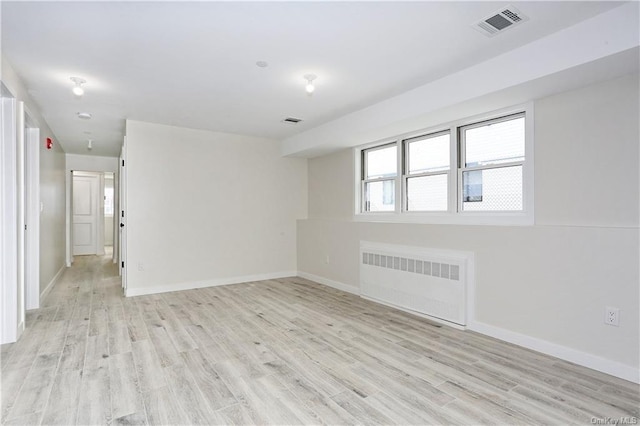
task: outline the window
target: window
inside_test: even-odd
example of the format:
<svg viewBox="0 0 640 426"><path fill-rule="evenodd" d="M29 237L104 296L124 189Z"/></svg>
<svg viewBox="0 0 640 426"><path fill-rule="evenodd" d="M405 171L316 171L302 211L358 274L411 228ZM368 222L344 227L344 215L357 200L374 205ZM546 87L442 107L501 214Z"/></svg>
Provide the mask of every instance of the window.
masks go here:
<svg viewBox="0 0 640 426"><path fill-rule="evenodd" d="M450 167L450 135L448 131L443 133L428 135L404 140L406 165L405 183L406 191L406 211L448 211L448 175Z"/></svg>
<svg viewBox="0 0 640 426"><path fill-rule="evenodd" d="M369 212L387 212L395 210L395 182L397 174L397 151L396 144L394 143L365 150L362 151L363 161L363 182L362 189L364 197L363 202L363 210Z"/></svg>
<svg viewBox="0 0 640 426"><path fill-rule="evenodd" d="M525 118L523 114L466 126L460 128L461 165L460 169L463 187L461 205L463 211L523 211L523 166L525 158Z"/></svg>
<svg viewBox="0 0 640 426"><path fill-rule="evenodd" d="M406 137L399 137L394 141L360 149L359 212L373 218L394 218L403 221L434 221L438 223L497 223L490 218L497 218L504 223L532 223L532 141L527 132L531 127L527 120L532 111L531 105L507 113L471 120L464 120L440 127L431 132L415 133Z"/></svg>

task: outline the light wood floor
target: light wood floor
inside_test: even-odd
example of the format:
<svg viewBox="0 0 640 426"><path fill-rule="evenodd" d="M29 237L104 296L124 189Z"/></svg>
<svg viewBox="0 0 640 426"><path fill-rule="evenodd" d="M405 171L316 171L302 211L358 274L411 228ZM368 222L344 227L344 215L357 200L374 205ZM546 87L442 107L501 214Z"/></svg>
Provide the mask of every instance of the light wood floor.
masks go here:
<svg viewBox="0 0 640 426"><path fill-rule="evenodd" d="M619 418L639 415L639 389L637 385L470 332L457 331L299 278L284 279L123 299L115 267L104 257L76 257L76 262L47 297L42 308L28 313L28 328L18 343L2 346L2 423L13 424L375 424L593 424L592 418Z"/></svg>

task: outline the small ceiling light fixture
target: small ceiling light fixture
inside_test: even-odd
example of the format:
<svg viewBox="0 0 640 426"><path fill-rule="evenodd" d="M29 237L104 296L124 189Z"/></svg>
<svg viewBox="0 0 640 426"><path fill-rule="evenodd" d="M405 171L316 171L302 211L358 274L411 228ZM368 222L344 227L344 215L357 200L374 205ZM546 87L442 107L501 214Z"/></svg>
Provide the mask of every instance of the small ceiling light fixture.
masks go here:
<svg viewBox="0 0 640 426"><path fill-rule="evenodd" d="M313 81L318 77L314 74L307 74L302 77L306 80L307 80L307 84L305 87L306 92L310 95L315 91L315 87L313 83Z"/></svg>
<svg viewBox="0 0 640 426"><path fill-rule="evenodd" d="M265 61L258 61L257 60L256 65L261 68L265 68L268 67L268 63Z"/></svg>
<svg viewBox="0 0 640 426"><path fill-rule="evenodd" d="M83 79L78 77L70 77L70 80L74 83L74 87L72 89L73 94L79 97L81 97L84 93L84 88L81 86L87 82Z"/></svg>
<svg viewBox="0 0 640 426"><path fill-rule="evenodd" d="M92 149L92 139L88 139L88 143L87 148L90 152Z"/></svg>
<svg viewBox="0 0 640 426"><path fill-rule="evenodd" d="M88 120L92 118L92 116L90 113L84 112L78 112L77 114L78 118Z"/></svg>

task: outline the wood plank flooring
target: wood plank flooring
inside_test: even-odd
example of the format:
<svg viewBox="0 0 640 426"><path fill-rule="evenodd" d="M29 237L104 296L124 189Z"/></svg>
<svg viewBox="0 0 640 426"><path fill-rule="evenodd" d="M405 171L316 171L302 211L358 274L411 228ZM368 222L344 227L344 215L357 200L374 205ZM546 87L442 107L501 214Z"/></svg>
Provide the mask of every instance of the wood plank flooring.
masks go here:
<svg viewBox="0 0 640 426"><path fill-rule="evenodd" d="M300 278L274 280L124 299L115 267L107 257L79 256L38 310L28 312L27 329L18 343L1 346L1 423L6 424L88 425L93 424L450 424L593 424L594 419L638 418L640 410L638 385L474 333L455 330Z"/></svg>

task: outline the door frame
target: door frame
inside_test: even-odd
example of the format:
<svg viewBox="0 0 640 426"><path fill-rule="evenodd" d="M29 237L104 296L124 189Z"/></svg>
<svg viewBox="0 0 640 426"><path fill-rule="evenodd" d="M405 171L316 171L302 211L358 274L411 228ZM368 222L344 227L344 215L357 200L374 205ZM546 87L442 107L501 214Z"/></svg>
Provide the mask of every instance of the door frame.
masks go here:
<svg viewBox="0 0 640 426"><path fill-rule="evenodd" d="M65 217L66 233L66 266L71 267L74 260L72 244L73 244L72 218L73 212L73 187L72 183L73 177L73 170L68 170L65 177L66 195L66 213Z"/></svg>
<svg viewBox="0 0 640 426"><path fill-rule="evenodd" d="M114 179L118 182L120 169L117 163L118 157L100 157L70 154L66 154L65 178L66 190L66 210L65 214L66 236L66 261L67 267L71 267L74 260L72 249L73 242L72 223L73 206L72 203L73 194L72 181L73 171L85 171L101 173L110 172L114 173ZM114 215L114 227L117 226L117 221L119 218ZM114 240L114 253L116 243ZM119 236L119 232L115 235ZM119 196L115 195L116 199Z"/></svg>
<svg viewBox="0 0 640 426"><path fill-rule="evenodd" d="M40 278L39 274L40 266L40 184L39 180L40 174L39 166L40 150L40 130L37 123L25 108L25 160L26 164L25 183L25 220L26 224L25 237L25 302L27 310L40 308Z"/></svg>
<svg viewBox="0 0 640 426"><path fill-rule="evenodd" d="M25 327L25 309L26 305L25 300L26 244L25 213L26 199L25 195L26 191L25 166L25 119L24 102L18 101L16 104L16 125L15 132L16 138L17 170L17 250L17 318L18 338Z"/></svg>
<svg viewBox="0 0 640 426"><path fill-rule="evenodd" d="M111 221L111 233L110 237L112 241L112 254L111 258L114 265L117 261L118 252L117 248L118 242L117 235L119 232L116 223L119 213L118 192L118 173L110 171L105 171L103 174L104 183L103 188L103 194L106 200L106 184L107 180L111 180L113 185L113 214L111 218L107 218L106 210L104 216L104 228L105 232L104 234L105 242L104 246L107 247L106 240L107 236L106 231L108 222ZM109 179L107 179L107 175L111 175Z"/></svg>
<svg viewBox="0 0 640 426"><path fill-rule="evenodd" d="M123 142L119 159L119 174L118 201L119 199L118 208L119 208L117 216L118 220L116 223L119 230L118 246L119 248L119 272L121 276L121 281L125 296L127 293L127 282L126 257L127 248L126 245L126 234L127 236L126 221L127 218L125 213L126 207L126 171L125 167L126 155L126 137L125 135Z"/></svg>
<svg viewBox="0 0 640 426"><path fill-rule="evenodd" d="M19 338L18 317L17 253L17 178L16 107L16 100L2 83L0 102L0 120L2 124L0 135L0 164L2 168L0 172L0 225L3 236L0 242L0 301L2 320L0 328L0 344L15 342Z"/></svg>

